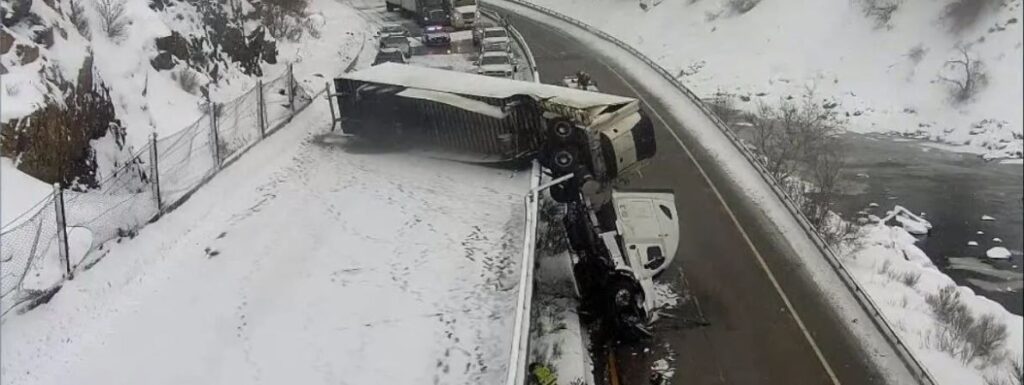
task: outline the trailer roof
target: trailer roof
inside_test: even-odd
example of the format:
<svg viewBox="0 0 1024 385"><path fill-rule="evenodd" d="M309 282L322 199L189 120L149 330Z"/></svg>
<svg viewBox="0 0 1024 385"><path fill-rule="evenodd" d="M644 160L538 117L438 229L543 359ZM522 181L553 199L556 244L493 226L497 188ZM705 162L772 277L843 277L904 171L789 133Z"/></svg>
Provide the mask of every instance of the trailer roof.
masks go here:
<svg viewBox="0 0 1024 385"><path fill-rule="evenodd" d="M428 90L496 98L504 98L516 95L529 95L555 103L579 109L588 109L593 107L631 102L636 99L607 94L580 90L566 87L486 76L461 72L394 63L389 62L358 71L342 75L341 78Z"/></svg>

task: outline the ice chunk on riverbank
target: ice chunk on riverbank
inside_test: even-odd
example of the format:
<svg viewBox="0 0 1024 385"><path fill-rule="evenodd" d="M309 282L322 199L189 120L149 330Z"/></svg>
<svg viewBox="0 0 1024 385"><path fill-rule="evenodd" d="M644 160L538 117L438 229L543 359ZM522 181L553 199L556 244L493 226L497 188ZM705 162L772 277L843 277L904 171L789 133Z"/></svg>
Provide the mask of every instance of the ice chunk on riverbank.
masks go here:
<svg viewBox="0 0 1024 385"><path fill-rule="evenodd" d="M993 247L986 252L986 256L991 259L1009 259L1011 255L1010 251L1004 247Z"/></svg>

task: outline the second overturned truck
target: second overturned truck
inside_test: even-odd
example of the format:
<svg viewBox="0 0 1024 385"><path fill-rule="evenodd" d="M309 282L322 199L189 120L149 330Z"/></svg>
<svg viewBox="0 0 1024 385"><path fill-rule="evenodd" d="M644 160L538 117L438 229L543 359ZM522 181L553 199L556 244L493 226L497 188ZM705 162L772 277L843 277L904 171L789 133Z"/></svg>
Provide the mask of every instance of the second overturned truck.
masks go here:
<svg viewBox="0 0 1024 385"><path fill-rule="evenodd" d="M571 173L575 176L566 186L553 194L561 202L572 199L576 190L595 190L654 155L656 148L652 123L640 108L640 103L636 99L543 84L392 63L387 63L335 78L336 97L340 120L345 133L368 138L385 138L390 141L405 141L433 147L461 160L496 163L521 161L536 158L557 177Z"/></svg>

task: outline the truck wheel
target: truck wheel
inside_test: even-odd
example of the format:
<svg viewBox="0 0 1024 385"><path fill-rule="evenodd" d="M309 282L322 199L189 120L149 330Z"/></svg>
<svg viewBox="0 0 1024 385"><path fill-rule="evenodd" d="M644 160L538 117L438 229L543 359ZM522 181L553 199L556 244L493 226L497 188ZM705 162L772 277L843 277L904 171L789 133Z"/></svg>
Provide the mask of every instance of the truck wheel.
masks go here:
<svg viewBox="0 0 1024 385"><path fill-rule="evenodd" d="M552 121L549 131L552 141L563 143L570 142L576 135L577 128L568 120L559 119Z"/></svg>
<svg viewBox="0 0 1024 385"><path fill-rule="evenodd" d="M574 171L579 161L578 157L578 153L574 147L564 147L560 148L557 148L552 151L550 157L550 168L558 174L563 175Z"/></svg>
<svg viewBox="0 0 1024 385"><path fill-rule="evenodd" d="M563 184L559 184L550 187L549 192L553 200L559 203L567 203L575 200L578 194L576 190Z"/></svg>

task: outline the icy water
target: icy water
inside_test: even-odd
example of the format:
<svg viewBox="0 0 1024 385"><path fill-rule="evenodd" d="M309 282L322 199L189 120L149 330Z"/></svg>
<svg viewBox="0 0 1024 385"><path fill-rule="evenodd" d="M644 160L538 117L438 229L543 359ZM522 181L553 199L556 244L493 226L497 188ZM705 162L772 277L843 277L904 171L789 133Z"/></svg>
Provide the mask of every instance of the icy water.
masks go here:
<svg viewBox="0 0 1024 385"><path fill-rule="evenodd" d="M1021 165L986 162L976 155L953 152L935 147L927 143L871 135L849 134L843 138L849 142L848 168L844 176L846 194L836 207L846 219L875 202L879 206L868 211L881 216L895 205L901 205L916 213L924 213L933 226L931 234L921 238L918 244L940 268L960 284L971 287L975 292L998 302L1015 314L1021 314L1024 306L1021 288L1024 221L1024 169ZM998 261L985 258L986 251L995 246L1005 247L1013 253L1010 260ZM982 220L983 215L994 217L991 221ZM968 246L973 240L978 246Z"/></svg>

